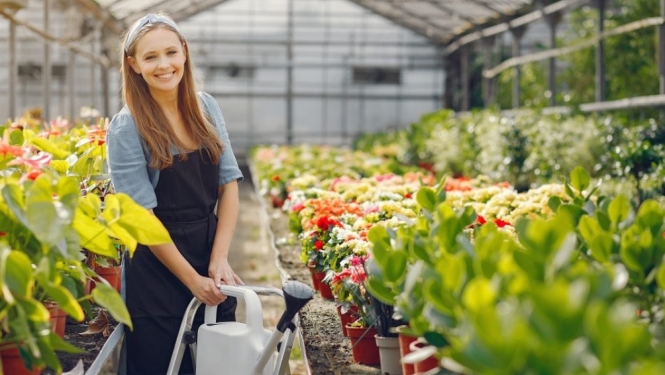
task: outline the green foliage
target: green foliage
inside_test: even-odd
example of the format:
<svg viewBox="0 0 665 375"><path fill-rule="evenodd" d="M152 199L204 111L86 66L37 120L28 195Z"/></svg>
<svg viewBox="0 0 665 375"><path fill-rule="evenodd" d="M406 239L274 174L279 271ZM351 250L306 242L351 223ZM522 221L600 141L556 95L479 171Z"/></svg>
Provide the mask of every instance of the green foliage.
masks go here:
<svg viewBox="0 0 665 375"><path fill-rule="evenodd" d="M424 214L412 225L392 232L375 226L367 237L375 246L373 266L369 268L369 291L383 302L395 305L397 313L408 321L410 330L436 348L436 357L446 359L448 368L470 374L596 374L644 372L663 366L663 337L656 334L663 322L662 306L664 297L665 273L662 263L665 253L665 209L654 201L646 201L635 211L625 196L609 200L588 191L590 178L586 169L574 168L566 188L571 201L550 200L556 211L550 219L522 219L515 225L515 234L490 224L474 225L475 214L468 209L454 210L445 203L445 194L438 196L433 189L421 190L417 197ZM403 262L406 266L395 266L394 261Z"/></svg>

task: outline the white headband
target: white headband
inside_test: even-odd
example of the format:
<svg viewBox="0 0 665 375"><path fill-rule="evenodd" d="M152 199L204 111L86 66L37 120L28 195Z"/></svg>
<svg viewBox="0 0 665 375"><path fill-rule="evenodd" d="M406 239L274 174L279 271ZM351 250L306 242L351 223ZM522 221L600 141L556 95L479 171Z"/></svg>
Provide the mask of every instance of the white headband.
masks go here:
<svg viewBox="0 0 665 375"><path fill-rule="evenodd" d="M174 21L170 18L166 16L157 14L150 13L135 22L126 39L124 49L127 54L130 46L136 37L139 30L148 24L163 23L171 27L176 30L176 32L180 33L178 28Z"/></svg>

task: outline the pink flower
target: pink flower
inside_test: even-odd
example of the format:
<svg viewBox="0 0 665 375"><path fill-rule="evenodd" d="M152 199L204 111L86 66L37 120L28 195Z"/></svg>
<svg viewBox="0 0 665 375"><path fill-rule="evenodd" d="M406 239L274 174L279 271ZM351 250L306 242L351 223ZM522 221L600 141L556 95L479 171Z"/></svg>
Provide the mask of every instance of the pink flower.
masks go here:
<svg viewBox="0 0 665 375"><path fill-rule="evenodd" d="M20 165L28 167L34 169L40 170L49 165L52 159L52 155L48 153L44 152L39 152L38 154L30 157L29 158L19 157L9 162L8 165Z"/></svg>

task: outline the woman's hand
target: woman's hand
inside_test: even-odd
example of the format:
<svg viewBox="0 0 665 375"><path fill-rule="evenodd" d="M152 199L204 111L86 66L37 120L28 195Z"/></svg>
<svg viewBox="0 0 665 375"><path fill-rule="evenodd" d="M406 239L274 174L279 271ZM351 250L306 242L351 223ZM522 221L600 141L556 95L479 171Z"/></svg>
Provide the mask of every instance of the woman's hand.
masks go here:
<svg viewBox="0 0 665 375"><path fill-rule="evenodd" d="M208 275L216 284L221 285L244 285L243 281L234 273L226 258L221 258L217 260L211 260L209 267Z"/></svg>
<svg viewBox="0 0 665 375"><path fill-rule="evenodd" d="M223 302L228 297L222 293L214 280L208 277L198 275L188 287L195 297L205 304L211 306L216 306Z"/></svg>

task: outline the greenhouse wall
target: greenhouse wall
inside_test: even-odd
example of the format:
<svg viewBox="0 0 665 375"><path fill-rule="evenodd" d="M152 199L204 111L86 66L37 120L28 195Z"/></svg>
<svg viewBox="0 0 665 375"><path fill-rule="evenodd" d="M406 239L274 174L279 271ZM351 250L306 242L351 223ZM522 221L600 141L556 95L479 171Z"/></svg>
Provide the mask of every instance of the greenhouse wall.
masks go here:
<svg viewBox="0 0 665 375"><path fill-rule="evenodd" d="M349 144L356 134L399 128L418 120L421 115L441 108L445 74L443 67L442 49L425 38L346 0L292 0L290 12L288 0L236 0L223 3L197 15L179 22L182 31L189 41L201 88L214 96L220 103L237 153L242 154L249 146L259 143L323 143L337 145ZM104 99L101 75L104 68L56 43L50 43L52 70L47 118L61 116L77 118L98 115L110 117L121 108L117 53L110 53L114 67L109 68L108 105ZM44 57L44 40L26 28L16 26L17 48L16 117L29 109L45 107L46 99L41 72ZM78 40L81 47L97 56L102 53L100 24L90 16L82 16L79 9L63 6L64 2L51 1L48 31L57 37ZM532 25L522 42L525 53L544 44L548 36L548 29L540 22ZM19 11L16 17L44 29L43 1L31 1L28 8ZM8 47L9 21L3 18L0 22L0 43ZM0 61L0 83L8 87L8 55ZM5 90L0 96L0 114L9 117L9 94ZM119 45L120 37L113 34L106 39L115 46ZM70 94L69 75L73 75L73 103Z"/></svg>

